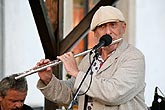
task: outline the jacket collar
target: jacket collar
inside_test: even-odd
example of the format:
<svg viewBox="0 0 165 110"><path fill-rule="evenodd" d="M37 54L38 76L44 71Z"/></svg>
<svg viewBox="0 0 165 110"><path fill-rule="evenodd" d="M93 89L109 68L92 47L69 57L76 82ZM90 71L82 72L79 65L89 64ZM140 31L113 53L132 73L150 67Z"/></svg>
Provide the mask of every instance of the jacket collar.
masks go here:
<svg viewBox="0 0 165 110"><path fill-rule="evenodd" d="M98 72L99 73L100 73L111 66L115 61L116 63L116 61L118 58L122 53L128 46L128 43L123 39L119 44L119 45L115 51L111 54L110 55L106 61L104 62L102 66Z"/></svg>

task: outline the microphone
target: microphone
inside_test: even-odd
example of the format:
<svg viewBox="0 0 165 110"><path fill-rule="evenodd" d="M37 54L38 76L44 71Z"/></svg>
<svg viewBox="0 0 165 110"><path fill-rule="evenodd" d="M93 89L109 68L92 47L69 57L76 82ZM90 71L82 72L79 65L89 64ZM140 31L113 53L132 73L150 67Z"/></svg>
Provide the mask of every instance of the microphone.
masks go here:
<svg viewBox="0 0 165 110"><path fill-rule="evenodd" d="M99 43L93 47L92 51L96 51L100 49L101 47L110 45L112 42L112 37L110 35L106 34L104 35L99 39Z"/></svg>
<svg viewBox="0 0 165 110"><path fill-rule="evenodd" d="M151 110L157 110L158 109L160 105L158 101L158 96L157 89L158 87L155 88L155 93L153 102L152 103Z"/></svg>
<svg viewBox="0 0 165 110"><path fill-rule="evenodd" d="M157 91L158 87L156 87L155 90L154 101L158 101L158 92Z"/></svg>

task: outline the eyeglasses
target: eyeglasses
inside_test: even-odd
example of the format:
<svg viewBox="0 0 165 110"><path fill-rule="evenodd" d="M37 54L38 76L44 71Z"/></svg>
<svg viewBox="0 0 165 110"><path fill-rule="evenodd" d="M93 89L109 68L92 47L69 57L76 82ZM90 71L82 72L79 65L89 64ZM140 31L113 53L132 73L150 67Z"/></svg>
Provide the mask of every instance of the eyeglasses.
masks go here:
<svg viewBox="0 0 165 110"><path fill-rule="evenodd" d="M116 29L119 25L120 24L118 23L122 21L118 21L116 22L111 22L97 26L97 29L101 31L103 31L107 28L111 29L112 30Z"/></svg>

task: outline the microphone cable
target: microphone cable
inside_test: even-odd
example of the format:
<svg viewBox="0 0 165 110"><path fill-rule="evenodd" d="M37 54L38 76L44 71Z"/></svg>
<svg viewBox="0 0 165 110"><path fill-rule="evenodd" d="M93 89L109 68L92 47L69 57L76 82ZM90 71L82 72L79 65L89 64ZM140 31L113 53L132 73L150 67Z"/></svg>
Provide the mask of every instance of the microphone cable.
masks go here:
<svg viewBox="0 0 165 110"><path fill-rule="evenodd" d="M86 94L91 86L93 76L93 72L91 66L90 68L90 72L91 70L90 75L91 77L89 85L87 89L84 93L80 94L77 95L80 96L81 96ZM92 53L90 51L89 56L89 60L90 66L92 64L91 61L91 55Z"/></svg>

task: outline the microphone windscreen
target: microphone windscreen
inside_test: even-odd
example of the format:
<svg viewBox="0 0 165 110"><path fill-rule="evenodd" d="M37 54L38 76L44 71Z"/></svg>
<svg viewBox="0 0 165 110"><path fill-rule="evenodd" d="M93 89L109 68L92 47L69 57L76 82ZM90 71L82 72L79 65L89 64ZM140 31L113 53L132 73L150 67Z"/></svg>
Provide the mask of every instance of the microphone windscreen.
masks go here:
<svg viewBox="0 0 165 110"><path fill-rule="evenodd" d="M104 35L100 38L99 42L104 42L104 46L107 46L111 44L112 42L112 37L110 35L106 34Z"/></svg>

